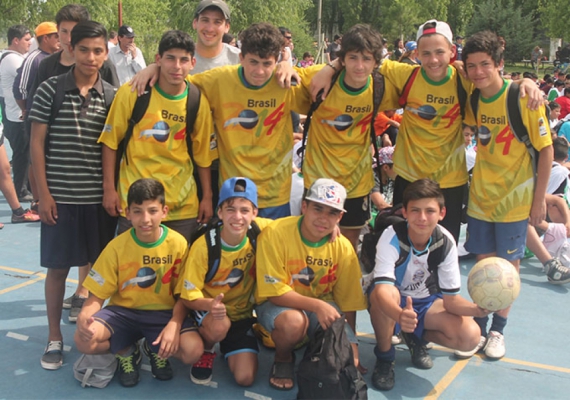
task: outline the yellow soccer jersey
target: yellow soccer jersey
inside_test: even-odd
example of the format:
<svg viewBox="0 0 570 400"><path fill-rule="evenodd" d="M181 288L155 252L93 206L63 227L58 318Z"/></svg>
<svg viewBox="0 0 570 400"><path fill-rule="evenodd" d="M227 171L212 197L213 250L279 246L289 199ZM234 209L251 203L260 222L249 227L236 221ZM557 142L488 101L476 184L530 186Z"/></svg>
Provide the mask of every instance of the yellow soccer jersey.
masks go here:
<svg viewBox="0 0 570 400"><path fill-rule="evenodd" d="M307 190L316 179L324 177L331 178L343 185L347 191L348 198L362 197L369 194L374 184L370 146L370 124L372 119L373 105L373 89L372 78L369 78L367 85L357 92L352 91L344 85L345 71L342 71L326 98L313 114L307 141L307 148L303 165L304 185ZM309 84L314 75L324 66L322 65L298 69L304 91L304 95L308 96ZM382 103L379 108L384 109ZM387 93L384 99L389 97Z"/></svg>
<svg viewBox="0 0 570 400"><path fill-rule="evenodd" d="M345 237L341 236L332 243L328 243L329 237L324 238L320 243L307 242L301 235L300 230L301 217L284 218L277 220L263 230L258 239L257 262L257 287L258 299L261 303L269 297L280 296L292 290L304 296L335 302L343 312L362 310L366 308L366 301L362 292L360 267L357 257L351 244Z"/></svg>
<svg viewBox="0 0 570 400"><path fill-rule="evenodd" d="M154 243L142 243L137 238L133 227L111 241L100 255L83 284L92 294L101 299L110 299L108 305L114 305L132 309L145 310L169 310L173 308L175 303L174 292L187 248L187 243L184 237L161 224L163 231L159 240Z"/></svg>
<svg viewBox="0 0 570 400"><path fill-rule="evenodd" d="M210 282L204 282L208 269L208 249L206 241L206 236L202 236L192 245L183 268L183 273L176 289L176 293L180 293L181 298L191 301L202 298L215 298L219 293L224 293L223 303L225 304L228 317L233 321L251 317L255 302L253 298L254 294L256 277L255 266L255 253L246 235L240 245L234 249L222 245L221 259L218 270ZM261 230L274 221L259 217L255 220Z"/></svg>
<svg viewBox="0 0 570 400"><path fill-rule="evenodd" d="M121 162L118 191L123 211L127 206L126 202L128 189L137 179L152 177L164 184L166 203L170 209L165 220L175 220L195 218L198 212L197 184L193 177L193 166L188 152L186 140L186 113L187 91L178 96L170 96L163 92L155 85L152 90L149 106L142 120L134 127L133 134L127 146L125 158ZM127 83L119 89L113 102L103 131L98 141L115 150L124 138L135 103L137 94L130 91L131 87ZM213 126L208 99L202 94L192 136L192 154L197 165L201 167L209 167L211 163L210 148L210 136L213 131Z"/></svg>
<svg viewBox="0 0 570 400"><path fill-rule="evenodd" d="M292 171L292 158L293 138L290 111L308 108L297 104L302 102L301 97L295 95L301 88L282 89L273 76L263 87L249 87L243 78L242 67L237 65L220 67L188 77L190 81L198 86L208 98L212 109L214 121L216 127L220 165L220 183L232 177L243 176L250 178L256 183L258 190L258 208L274 207L289 203Z"/></svg>
<svg viewBox="0 0 570 400"><path fill-rule="evenodd" d="M512 132L507 119L507 95L509 82L505 81L501 91L493 97L488 99L480 97L476 124L478 128L477 142L477 155L470 190L468 213L471 217L490 222L514 222L526 220L529 216L534 194L534 175L531 158L525 144L518 141ZM532 145L539 151L552 144L548 120L543 105L536 111L527 109L527 98L521 98L520 105L522 120L528 131ZM475 125L475 120L467 120L468 124Z"/></svg>
<svg viewBox="0 0 570 400"><path fill-rule="evenodd" d="M464 184L468 181L460 106L458 97L456 71L454 67L449 67L447 77L439 82L431 81L422 69L411 86L397 139L397 144L393 158L395 171L403 178L412 182L421 178L430 178L439 183L442 188L456 187ZM385 60L379 70L394 87L400 96L413 69L422 67ZM471 83L461 78L467 93L471 93ZM389 108L400 108L396 101Z"/></svg>

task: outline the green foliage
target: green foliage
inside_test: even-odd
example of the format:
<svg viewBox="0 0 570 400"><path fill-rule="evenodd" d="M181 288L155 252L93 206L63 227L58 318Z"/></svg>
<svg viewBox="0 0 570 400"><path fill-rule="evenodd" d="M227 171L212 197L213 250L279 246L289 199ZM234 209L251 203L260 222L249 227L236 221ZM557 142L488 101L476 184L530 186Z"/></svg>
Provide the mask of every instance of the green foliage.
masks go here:
<svg viewBox="0 0 570 400"><path fill-rule="evenodd" d="M505 52L505 60L509 62L519 61L522 59L528 59L534 43L531 15L523 15L521 7L512 0L485 0L475 6L475 12L468 26L466 31L468 35L483 30L490 30L505 38L507 44Z"/></svg>
<svg viewBox="0 0 570 400"><path fill-rule="evenodd" d="M567 40L569 36L568 33L568 22L570 18L570 10L568 0L540 0L538 6L538 10L541 14L541 20L542 24L545 29L547 34L551 37L566 39Z"/></svg>

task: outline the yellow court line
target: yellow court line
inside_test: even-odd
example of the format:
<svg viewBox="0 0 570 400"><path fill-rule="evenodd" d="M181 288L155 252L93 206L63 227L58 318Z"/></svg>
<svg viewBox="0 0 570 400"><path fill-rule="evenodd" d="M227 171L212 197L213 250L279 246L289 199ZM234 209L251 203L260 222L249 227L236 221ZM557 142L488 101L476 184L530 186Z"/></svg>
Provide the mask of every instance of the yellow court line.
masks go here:
<svg viewBox="0 0 570 400"><path fill-rule="evenodd" d="M0 295L2 295L9 292L34 284L39 281L41 281L45 279L45 275L32 280L21 283L14 286L13 286L0 290Z"/></svg>
<svg viewBox="0 0 570 400"><path fill-rule="evenodd" d="M443 393L467 365L469 361L468 359L466 360L461 360L457 361L454 365L442 378L433 388L428 394L425 399L433 400L438 398Z"/></svg>
<svg viewBox="0 0 570 400"><path fill-rule="evenodd" d="M498 361L518 365L531 367L539 369L542 369L570 374L570 368L560 367L550 365L520 360L507 358L503 358ZM453 350L442 346L434 345L433 349L449 353L453 353ZM375 335L371 334L359 332L358 331L357 336L375 339ZM483 355L477 354L473 356L481 358L479 359L484 359ZM460 360L456 361L459 362Z"/></svg>
<svg viewBox="0 0 570 400"><path fill-rule="evenodd" d="M45 273L31 271L10 267L4 266L0 266L0 270L4 270L17 273L35 276L37 278L0 290L0 295L31 285L45 279L46 275ZM68 279L65 281L76 284L79 282L75 279Z"/></svg>

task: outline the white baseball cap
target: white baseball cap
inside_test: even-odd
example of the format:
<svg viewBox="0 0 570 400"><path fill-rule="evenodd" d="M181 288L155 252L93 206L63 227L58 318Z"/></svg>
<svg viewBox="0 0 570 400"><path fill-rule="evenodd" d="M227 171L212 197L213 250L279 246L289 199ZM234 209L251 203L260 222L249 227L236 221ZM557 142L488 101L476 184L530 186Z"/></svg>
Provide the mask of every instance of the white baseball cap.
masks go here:
<svg viewBox="0 0 570 400"><path fill-rule="evenodd" d="M346 189L341 185L332 179L320 178L313 183L307 192L305 199L307 200L325 205L341 211L346 212L344 208L344 204L347 196Z"/></svg>
<svg viewBox="0 0 570 400"><path fill-rule="evenodd" d="M418 43L420 38L426 35L433 34L440 34L444 36L449 42L449 43L453 43L453 35L450 26L445 22L439 21L434 19L426 22L418 28L416 40Z"/></svg>

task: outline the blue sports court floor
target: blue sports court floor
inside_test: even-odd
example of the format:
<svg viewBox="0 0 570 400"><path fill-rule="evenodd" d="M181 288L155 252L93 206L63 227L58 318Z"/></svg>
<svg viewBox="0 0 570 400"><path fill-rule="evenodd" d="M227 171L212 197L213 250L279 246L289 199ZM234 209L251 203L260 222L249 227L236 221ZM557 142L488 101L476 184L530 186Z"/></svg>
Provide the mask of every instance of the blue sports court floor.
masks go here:
<svg viewBox="0 0 570 400"><path fill-rule="evenodd" d="M213 381L207 386L194 385L189 378L189 368L174 359L175 375L173 380L164 383L153 379L147 359L143 357L143 370L140 383L135 388L122 388L116 378L104 389L84 388L73 378L72 365L79 356L73 342L74 325L67 322L68 311L64 311L62 323L65 349L64 367L57 371L42 370L39 361L47 341L47 321L43 294L45 271L39 264L39 223L10 225L10 210L4 198L0 196L0 221L6 225L0 232L0 347L2 354L0 361L0 399L126 399L157 398L170 399L291 399L296 397L296 390L283 392L269 388L268 381L273 355L270 350L263 349L260 354L260 364L256 382L251 388L243 388L235 384L223 359L219 357L215 360ZM455 360L450 350L436 346L430 352L434 360L434 368L428 371L415 369L405 346L398 346L396 365L396 386L391 392L380 392L373 389L370 381L375 360L373 353L374 342L373 331L366 312L359 312L357 329L361 340L360 348L361 360L370 370L365 377L369 385L368 398L411 399L427 398L432 399L567 399L570 382L570 352L569 348L570 318L570 286L554 286L547 283L536 259L524 260L521 269L522 291L511 313L506 331L507 356L499 361L488 361L479 355L464 361ZM464 286L473 261L460 262ZM66 295L71 295L76 285L76 273L72 271L68 282ZM297 353L297 361L302 357L303 349Z"/></svg>

